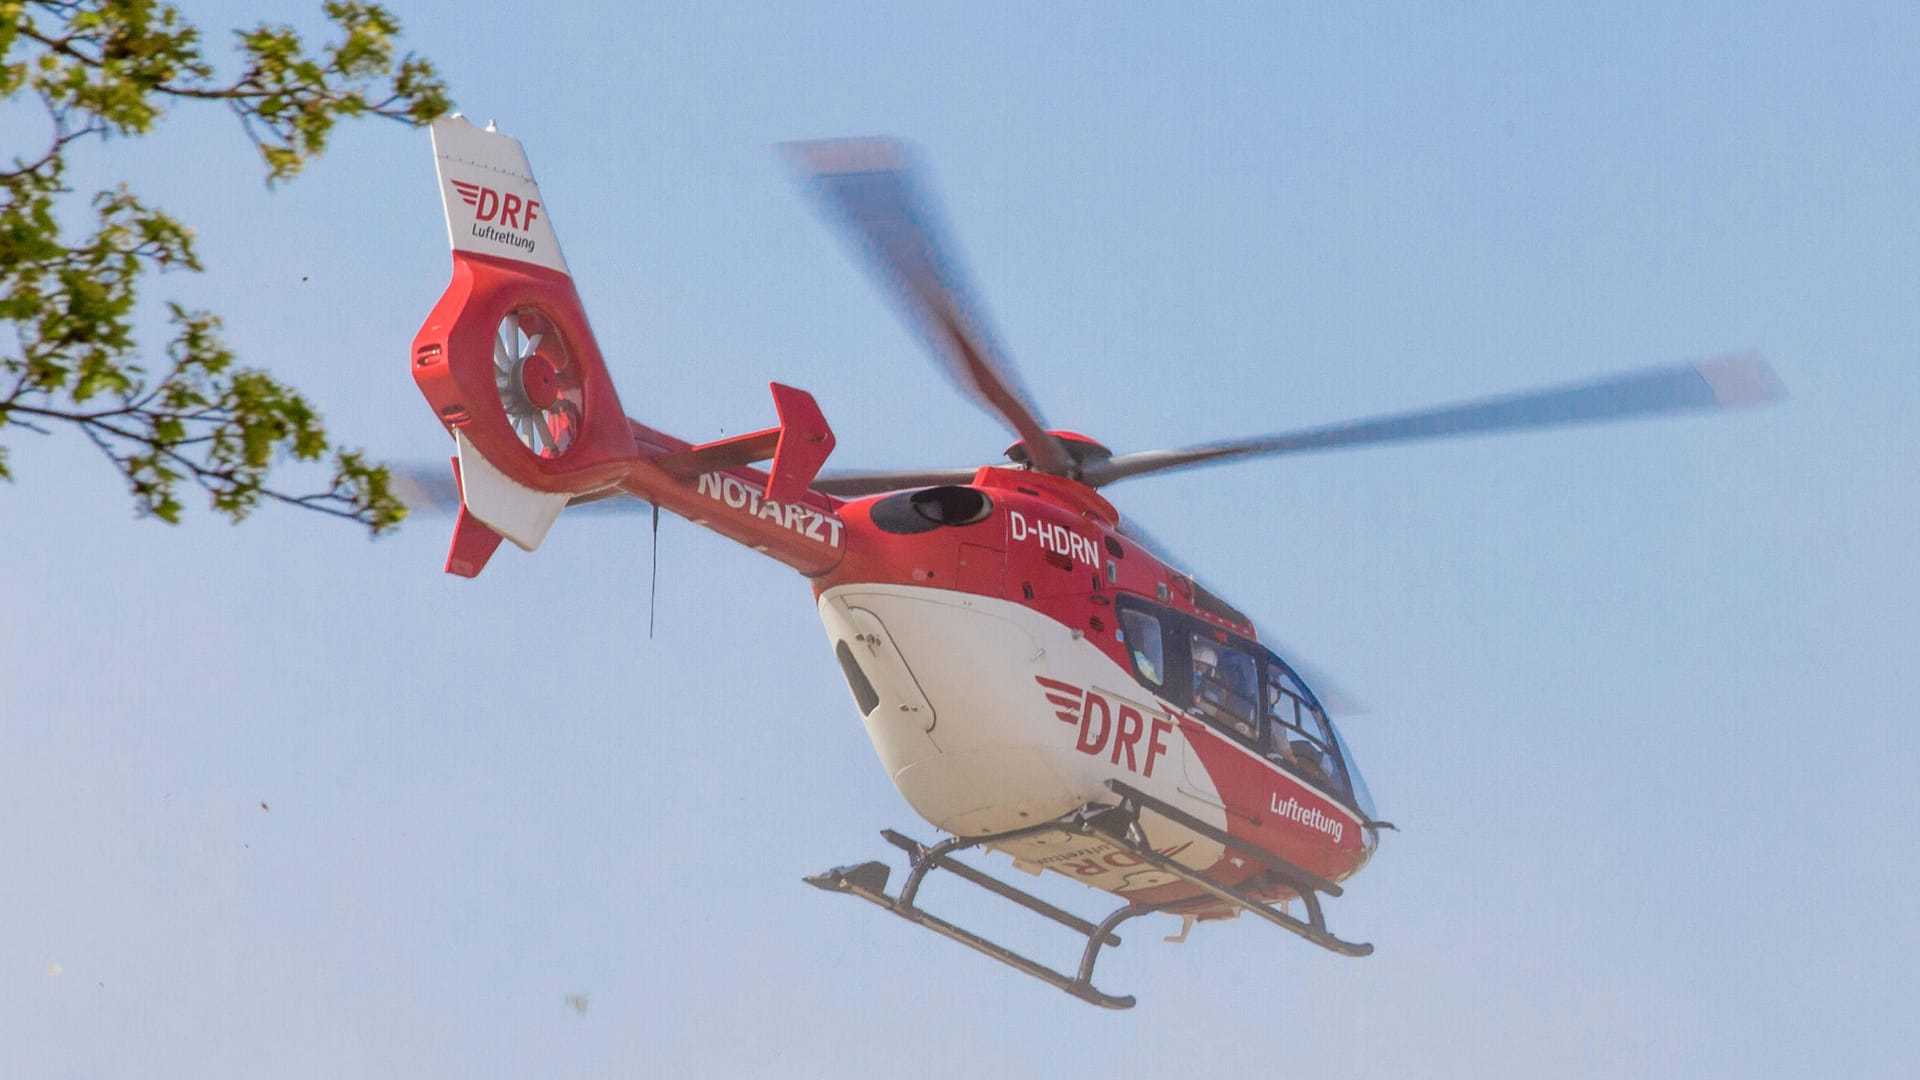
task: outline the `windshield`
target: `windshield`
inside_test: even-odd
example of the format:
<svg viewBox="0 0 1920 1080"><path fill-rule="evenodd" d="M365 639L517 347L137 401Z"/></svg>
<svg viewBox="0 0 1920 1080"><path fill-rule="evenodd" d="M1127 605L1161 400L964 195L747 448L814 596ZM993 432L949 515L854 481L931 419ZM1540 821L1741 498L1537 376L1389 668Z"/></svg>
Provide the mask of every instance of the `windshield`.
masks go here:
<svg viewBox="0 0 1920 1080"><path fill-rule="evenodd" d="M1198 633L1192 633L1191 640L1192 697L1196 709L1206 718L1250 741L1257 737L1256 714L1258 664L1252 655Z"/></svg>
<svg viewBox="0 0 1920 1080"><path fill-rule="evenodd" d="M1337 728L1329 725L1333 733L1333 737L1340 755L1344 762L1355 806L1361 811L1367 821L1375 821L1379 820L1373 799L1351 752Z"/></svg>
<svg viewBox="0 0 1920 1080"><path fill-rule="evenodd" d="M1265 702L1266 706L1269 760L1350 802L1369 820L1376 819L1371 797L1347 746L1326 715L1324 708L1295 672L1278 655L1267 652Z"/></svg>

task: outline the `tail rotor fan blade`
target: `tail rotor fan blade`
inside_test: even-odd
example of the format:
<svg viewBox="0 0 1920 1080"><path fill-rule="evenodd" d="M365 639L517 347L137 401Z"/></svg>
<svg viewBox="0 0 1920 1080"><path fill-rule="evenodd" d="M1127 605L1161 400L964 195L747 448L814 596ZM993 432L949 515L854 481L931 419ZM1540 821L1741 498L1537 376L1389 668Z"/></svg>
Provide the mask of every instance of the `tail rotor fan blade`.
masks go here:
<svg viewBox="0 0 1920 1080"><path fill-rule="evenodd" d="M979 471L973 467L955 469L824 472L811 485L814 490L839 498L852 498L910 488L969 483Z"/></svg>
<svg viewBox="0 0 1920 1080"><path fill-rule="evenodd" d="M582 373L550 315L532 306L511 310L501 321L495 334L495 381L501 407L515 435L529 451L543 458L555 458L571 449L581 418Z"/></svg>
<svg viewBox="0 0 1920 1080"><path fill-rule="evenodd" d="M548 414L553 427L556 439L563 448L571 443L578 426L581 414L578 405L572 400L564 398L558 400Z"/></svg>

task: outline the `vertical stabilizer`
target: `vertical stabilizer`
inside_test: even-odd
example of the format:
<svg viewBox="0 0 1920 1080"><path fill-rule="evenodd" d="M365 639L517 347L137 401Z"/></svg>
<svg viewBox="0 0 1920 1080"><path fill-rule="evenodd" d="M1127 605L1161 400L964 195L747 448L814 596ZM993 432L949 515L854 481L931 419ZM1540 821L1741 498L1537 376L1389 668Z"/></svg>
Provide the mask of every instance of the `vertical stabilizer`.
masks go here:
<svg viewBox="0 0 1920 1080"><path fill-rule="evenodd" d="M457 115L436 121L430 126L451 250L530 264L570 276L546 203L535 181L520 141L493 130L479 127Z"/></svg>

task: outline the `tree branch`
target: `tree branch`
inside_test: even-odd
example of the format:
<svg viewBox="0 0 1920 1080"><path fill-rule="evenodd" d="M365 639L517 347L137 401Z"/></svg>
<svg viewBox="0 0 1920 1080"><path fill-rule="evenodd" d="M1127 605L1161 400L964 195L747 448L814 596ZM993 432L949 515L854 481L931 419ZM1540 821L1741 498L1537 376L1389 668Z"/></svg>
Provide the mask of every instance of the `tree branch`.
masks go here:
<svg viewBox="0 0 1920 1080"><path fill-rule="evenodd" d="M410 54L395 58L399 22L377 3L324 0L322 10L340 39L310 52L293 29L263 24L236 34L244 70L231 82L217 81L200 48L200 32L165 0L0 0L0 40L10 62L0 69L0 87L9 98L29 91L38 97L53 130L39 157L13 156L0 184L0 321L13 331L19 355L0 357L0 372L13 386L0 401L0 428L72 425L117 465L143 513L177 521L176 484L188 478L210 495L215 510L237 521L265 498L360 521L377 533L398 523L405 510L387 489L387 473L352 450L332 450L318 414L297 392L260 371L238 367L211 314L169 305L177 335L168 343L166 372L155 379L140 365L134 323L137 287L147 269L200 268L189 228L121 188L94 195L95 232L76 241L62 235L59 208L67 148L88 136L149 134L169 102L226 102L265 162L269 184L292 177L320 152L337 123L367 114L424 125L451 105L431 66ZM331 451L334 476L327 490L297 495L270 487L268 474L286 460L317 462ZM0 445L0 479L8 476ZM24 58L10 46L28 44Z"/></svg>

